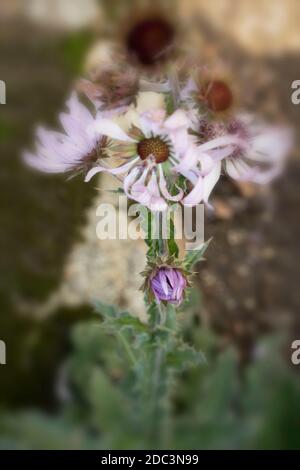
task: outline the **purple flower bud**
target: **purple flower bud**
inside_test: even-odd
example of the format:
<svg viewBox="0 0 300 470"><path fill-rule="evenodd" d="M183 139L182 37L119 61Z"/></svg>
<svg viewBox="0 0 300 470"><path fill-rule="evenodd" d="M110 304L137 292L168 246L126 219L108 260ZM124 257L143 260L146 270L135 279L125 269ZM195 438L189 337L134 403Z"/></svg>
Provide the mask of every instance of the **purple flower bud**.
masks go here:
<svg viewBox="0 0 300 470"><path fill-rule="evenodd" d="M160 267L150 281L151 288L154 294L157 301L165 301L173 304L178 305L182 302L184 294L184 290L187 285L186 279L179 269L174 268L170 267Z"/></svg>

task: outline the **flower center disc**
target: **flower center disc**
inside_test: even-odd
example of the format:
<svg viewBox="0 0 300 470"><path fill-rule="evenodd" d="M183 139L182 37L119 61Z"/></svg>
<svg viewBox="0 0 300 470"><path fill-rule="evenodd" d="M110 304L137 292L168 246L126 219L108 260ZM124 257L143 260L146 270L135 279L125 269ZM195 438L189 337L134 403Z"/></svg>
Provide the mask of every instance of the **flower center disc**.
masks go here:
<svg viewBox="0 0 300 470"><path fill-rule="evenodd" d="M169 156L169 150L168 145L159 138L154 137L152 138L145 139L138 143L138 149L137 147L139 157L143 160L147 159L151 154L155 159L156 163L161 163L167 160Z"/></svg>
<svg viewBox="0 0 300 470"><path fill-rule="evenodd" d="M221 81L212 81L205 85L204 89L204 93L205 99L210 110L217 112L225 111L231 107L233 99L233 96L231 91L227 84Z"/></svg>

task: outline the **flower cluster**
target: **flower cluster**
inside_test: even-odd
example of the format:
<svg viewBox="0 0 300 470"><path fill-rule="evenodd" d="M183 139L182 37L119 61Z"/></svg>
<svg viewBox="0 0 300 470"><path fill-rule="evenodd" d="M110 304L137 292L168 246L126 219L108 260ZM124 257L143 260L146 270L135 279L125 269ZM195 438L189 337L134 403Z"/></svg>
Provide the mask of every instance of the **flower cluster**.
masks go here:
<svg viewBox="0 0 300 470"><path fill-rule="evenodd" d="M170 202L179 202L192 207L202 202L209 205L209 198L223 171L233 179L258 183L266 183L279 174L290 145L290 134L285 128L265 125L257 120L256 116L238 112L231 112L219 117L217 111L232 105L232 97L227 85L217 82L202 87L190 78L175 88L170 80L159 83L143 83L143 92L135 86L136 94L130 100L117 90L117 95L120 100L115 102L115 108L108 107L105 93L98 93L94 111L83 105L74 91L67 104L69 112L60 115L63 132L51 131L39 128L37 134L36 154L26 152L25 157L28 164L42 171L55 173L84 171L86 181L90 181L98 172L107 172L118 178L126 195L154 211L164 211ZM122 86L126 92L133 87Z"/></svg>
<svg viewBox="0 0 300 470"><path fill-rule="evenodd" d="M67 102L68 112L60 115L61 131L55 131L38 128L35 153L26 152L24 156L27 163L38 170L51 173L83 173L84 181L89 182L97 173L106 172L118 179L124 194L152 211L164 211L174 202L191 207L203 203L209 206L211 193L223 174L236 180L258 183L268 183L280 173L291 145L291 137L288 128L264 124L256 116L235 110L233 93L226 81L203 78L179 77L173 74L167 78L148 81L138 76L137 71L129 67L127 71L117 64L104 67L93 81L82 80ZM147 290L156 301L172 303L178 305L182 302L188 282L181 265L155 263L147 277ZM79 100L78 91L82 92L89 101L89 105L85 105Z"/></svg>

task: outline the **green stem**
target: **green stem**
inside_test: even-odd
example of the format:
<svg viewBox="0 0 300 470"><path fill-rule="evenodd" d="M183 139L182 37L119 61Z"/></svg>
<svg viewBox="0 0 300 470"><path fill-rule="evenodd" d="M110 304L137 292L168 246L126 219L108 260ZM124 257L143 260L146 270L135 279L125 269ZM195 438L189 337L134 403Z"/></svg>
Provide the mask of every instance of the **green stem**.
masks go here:
<svg viewBox="0 0 300 470"><path fill-rule="evenodd" d="M150 321L150 327L152 331L152 351L150 364L145 364L145 368L150 365L150 375L148 383L149 387L146 393L149 400L148 410L149 436L152 441L157 441L158 446L165 445L169 442L170 426L170 403L167 403L170 399L168 387L170 375L171 371L166 367L166 356L171 339L174 335L176 328L176 314L162 303L156 303ZM170 254L168 241L162 237L162 213L159 217L160 232L158 240L154 240L148 239L148 244L151 252L159 254L162 258ZM172 231L170 236L174 239L174 231ZM175 314L171 316L172 311Z"/></svg>
<svg viewBox="0 0 300 470"><path fill-rule="evenodd" d="M137 365L137 361L127 340L124 335L120 332L118 332L118 336L123 345L126 352L131 362L134 367Z"/></svg>
<svg viewBox="0 0 300 470"><path fill-rule="evenodd" d="M161 303L159 304L158 305L159 317L158 321L159 320L156 325L156 328L159 329L164 327L166 322L166 310L165 305L164 307Z"/></svg>
<svg viewBox="0 0 300 470"><path fill-rule="evenodd" d="M163 420L164 416L163 410L161 409L161 405L164 401L165 397L165 379L163 372L164 351L160 345L158 345L153 353L151 389L151 424L150 431L153 438L158 440L158 443L161 444L161 435L162 428L161 424ZM161 304L157 304L157 311L158 313L154 327L154 337L164 327L166 320L166 312L165 307Z"/></svg>

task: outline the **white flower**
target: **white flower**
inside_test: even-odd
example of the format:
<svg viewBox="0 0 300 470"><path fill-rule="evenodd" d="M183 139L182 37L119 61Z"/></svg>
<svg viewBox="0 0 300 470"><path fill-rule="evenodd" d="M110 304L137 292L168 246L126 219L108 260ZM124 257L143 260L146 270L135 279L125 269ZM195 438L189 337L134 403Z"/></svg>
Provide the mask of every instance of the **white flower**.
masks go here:
<svg viewBox="0 0 300 470"><path fill-rule="evenodd" d="M233 144L239 143L239 139L235 136L225 135L219 137L215 137L203 143L199 143L196 136L193 140L184 156L175 168L175 170L181 173L194 187L187 196L182 201L184 205L193 206L198 204L202 201L206 204L208 204L209 197L221 174L221 160L233 152Z"/></svg>
<svg viewBox="0 0 300 470"><path fill-rule="evenodd" d="M183 189L177 188L177 194L171 194L166 177L166 173L171 177L173 168L179 164L181 158L187 150L190 143L188 131L190 122L185 112L179 109L167 118L165 108L156 108L137 114L138 118L134 120L134 125L126 134L119 125L107 119L98 120L92 127L92 131L108 137L113 140L108 144L108 152L111 151L111 155L126 160L118 167L110 168L103 166L96 166L88 172L86 178L87 182L98 172L105 171L115 175L122 175L124 192L131 198L153 210L161 211L167 209L167 201L180 201L183 197Z"/></svg>
<svg viewBox="0 0 300 470"><path fill-rule="evenodd" d="M268 183L282 172L285 159L291 148L292 142L292 136L290 130L286 128L278 126L268 126L256 120L255 116L247 115L239 115L227 124L227 130L230 135L235 135L240 139L240 143L235 146L233 152L225 158L225 168L229 176L235 179L264 184Z"/></svg>
<svg viewBox="0 0 300 470"><path fill-rule="evenodd" d="M44 172L51 173L60 173L83 169L88 170L97 160L101 153L101 148L102 136L98 133L91 133L90 129L96 120L87 108L79 102L76 93L73 93L67 104L70 113L62 113L59 118L65 133L53 131L40 127L37 130L37 135L36 154L25 152L24 156L25 162L32 167Z"/></svg>

